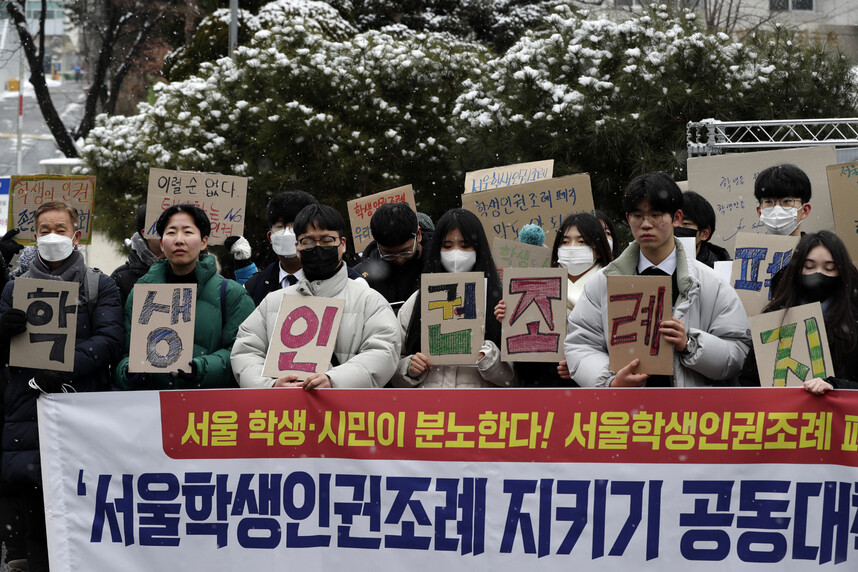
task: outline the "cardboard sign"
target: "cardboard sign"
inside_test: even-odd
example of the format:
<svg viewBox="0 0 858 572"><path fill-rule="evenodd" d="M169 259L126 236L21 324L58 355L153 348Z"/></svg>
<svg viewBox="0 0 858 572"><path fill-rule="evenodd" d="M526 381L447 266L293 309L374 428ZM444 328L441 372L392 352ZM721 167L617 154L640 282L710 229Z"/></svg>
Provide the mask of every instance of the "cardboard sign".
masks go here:
<svg viewBox="0 0 858 572"><path fill-rule="evenodd" d="M551 249L545 247L526 244L516 240L508 240L495 237L492 241L492 255L498 269L511 268L546 268L550 267Z"/></svg>
<svg viewBox="0 0 858 572"><path fill-rule="evenodd" d="M834 375L834 368L827 341L827 337L821 304L817 302L788 309L765 313L750 319L754 350L761 385L778 387L791 386L803 386L802 382L817 377L824 378Z"/></svg>
<svg viewBox="0 0 858 572"><path fill-rule="evenodd" d="M132 373L152 372L167 373L182 370L188 372L190 363L193 359L196 294L197 284L145 284L137 283L134 288L128 371Z"/></svg>
<svg viewBox="0 0 858 572"><path fill-rule="evenodd" d="M660 322L672 316L672 291L671 278L667 276L635 276L607 276L609 343L609 368L616 373L637 357L641 362L634 372L658 375L673 375L673 346L661 339Z"/></svg>
<svg viewBox="0 0 858 572"><path fill-rule="evenodd" d="M18 227L21 232L14 238L22 244L36 244L35 214L40 205L47 202L56 201L64 202L77 209L79 217L78 228L81 232L80 244L87 245L91 243L92 231L92 216L96 179L92 176L34 175L30 176L11 176L8 212L9 227Z"/></svg>
<svg viewBox="0 0 858 572"><path fill-rule="evenodd" d="M827 166L826 170L829 185L835 225L837 235L843 240L853 261L858 260L858 207L858 161Z"/></svg>
<svg viewBox="0 0 858 572"><path fill-rule="evenodd" d="M568 215L579 212L592 212L594 207L589 175L585 173L535 182L517 186L462 195L462 206L479 217L488 236L509 239L517 239L519 231L524 225L532 223L541 227L547 235L560 228L563 219Z"/></svg>
<svg viewBox="0 0 858 572"><path fill-rule="evenodd" d="M433 365L474 365L477 361L484 337L483 329L485 322L485 275L479 271L466 273L447 273L425 274L421 275L421 352L428 357Z"/></svg>
<svg viewBox="0 0 858 572"><path fill-rule="evenodd" d="M13 294L12 306L25 312L27 316L27 332L11 337L9 364L15 366L57 371L73 371L76 336L77 312L80 287L78 283L39 279L17 278Z"/></svg>
<svg viewBox="0 0 858 572"><path fill-rule="evenodd" d="M464 192L477 192L525 184L540 180L551 179L553 175L554 160L548 160L510 165L491 168L466 173Z"/></svg>
<svg viewBox="0 0 858 572"><path fill-rule="evenodd" d="M155 225L160 214L171 206L181 204L193 204L204 210L208 216L211 224L211 232L208 245L220 245L230 236L238 236L244 233L245 208L247 195L247 178L243 177L209 173L176 171L161 169L150 169L147 201L146 224L146 238L157 237Z"/></svg>
<svg viewBox="0 0 858 572"><path fill-rule="evenodd" d="M754 196L754 184L758 174L768 167L785 163L795 164L807 174L812 185L811 212L801 224L802 231L809 232L834 229L834 220L825 167L836 162L834 147L826 146L745 153L737 153L706 157L689 158L688 163L688 176L689 188L699 193L712 204L717 216L716 231L710 239L712 243L726 248L730 253L734 253L735 239L739 232L766 234L766 228L759 220L756 210L758 203Z"/></svg>
<svg viewBox="0 0 858 572"><path fill-rule="evenodd" d="M379 207L385 204L407 202L416 213L416 204L411 184L359 198L347 201L350 223L356 252L361 253L373 240L370 229L370 223L372 216Z"/></svg>
<svg viewBox="0 0 858 572"><path fill-rule="evenodd" d="M343 299L283 294L273 334L266 357L263 370L263 376L278 378L288 374L297 374L299 380L305 380L310 374L328 371L331 360L345 303Z"/></svg>
<svg viewBox="0 0 858 572"><path fill-rule="evenodd" d="M530 269L510 268L504 271L503 283L506 311L502 328L501 359L505 361L534 361L557 362L565 359L563 345L566 335L566 305L568 280L566 268Z"/></svg>
<svg viewBox="0 0 858 572"><path fill-rule="evenodd" d="M769 235L759 235L748 233L738 233L736 240L736 249L732 269L731 283L738 294L749 317L759 314L771 298L771 281L773 276L788 264L799 237Z"/></svg>

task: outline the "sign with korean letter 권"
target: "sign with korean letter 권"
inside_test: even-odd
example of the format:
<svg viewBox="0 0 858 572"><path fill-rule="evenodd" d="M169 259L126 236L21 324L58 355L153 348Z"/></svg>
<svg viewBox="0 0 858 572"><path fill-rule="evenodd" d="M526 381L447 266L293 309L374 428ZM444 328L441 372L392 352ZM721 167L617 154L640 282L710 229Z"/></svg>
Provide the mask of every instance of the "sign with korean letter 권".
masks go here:
<svg viewBox="0 0 858 572"><path fill-rule="evenodd" d="M9 365L57 371L73 371L76 336L77 314L80 287L79 283L39 279L17 278L14 283L12 307L25 311L27 318L27 331L11 338Z"/></svg>
<svg viewBox="0 0 858 572"><path fill-rule="evenodd" d="M662 320L672 319L672 286L670 276L635 276L607 276L609 343L609 367L615 373L637 358L640 362L634 373L662 375L673 375L674 346L662 339L660 325Z"/></svg>
<svg viewBox="0 0 858 572"><path fill-rule="evenodd" d="M263 370L263 375L276 378L289 374L297 374L299 380L306 379L310 374L328 371L345 305L345 299L295 295L283 295L275 324L274 333L270 342Z"/></svg>
<svg viewBox="0 0 858 572"><path fill-rule="evenodd" d="M190 363L193 359L194 337L194 330L196 315L196 284L151 284L137 283L134 288L133 295L132 320L128 368L131 373L155 372L166 373L182 370L188 372Z"/></svg>
<svg viewBox="0 0 858 572"><path fill-rule="evenodd" d="M827 172L835 225L837 235L845 244L853 262L858 260L858 203L858 161L827 166Z"/></svg>
<svg viewBox="0 0 858 572"><path fill-rule="evenodd" d="M506 311L503 323L501 357L503 361L535 361L558 362L565 359L563 345L566 335L566 294L568 283L566 268L529 269L509 268L504 271L503 283Z"/></svg>
<svg viewBox="0 0 858 572"><path fill-rule="evenodd" d="M802 386L802 382L817 377L824 378L835 375L832 360L829 349L821 304L817 302L783 310L769 312L750 318L750 322L756 361L761 385L781 387L788 386Z"/></svg>
<svg viewBox="0 0 858 572"><path fill-rule="evenodd" d="M411 184L347 201L347 206L349 214L349 219L356 252L361 253L370 243L374 239L371 235L370 224L372 216L379 207L385 204L401 202L406 202L416 213L416 207L413 189ZM417 227L413 230L416 234Z"/></svg>
<svg viewBox="0 0 858 572"><path fill-rule="evenodd" d="M492 241L492 256L499 269L510 268L549 268L552 249L523 243L517 240L508 240L496 237Z"/></svg>
<svg viewBox="0 0 858 572"><path fill-rule="evenodd" d="M735 255L732 267L731 284L736 291L749 317L759 314L771 298L772 280L777 272L786 267L799 240L799 237L770 235L759 235L748 233L739 233L736 239Z"/></svg>
<svg viewBox="0 0 858 572"><path fill-rule="evenodd" d="M427 356L433 365L472 365L477 362L484 337L485 311L485 275L479 271L466 273L445 273L425 274L421 276L421 352Z"/></svg>
<svg viewBox="0 0 858 572"><path fill-rule="evenodd" d="M466 173L464 192L477 192L518 185L546 179L551 179L553 175L554 159L510 165L484 169Z"/></svg>
<svg viewBox="0 0 858 572"><path fill-rule="evenodd" d="M36 244L35 213L41 204L54 201L65 202L77 210L79 219L77 229L81 231L80 243L86 245L91 244L92 230L92 217L96 180L94 176L54 175L41 174L24 176L16 175L11 177L9 198L8 221L8 228L18 228L21 232L14 238L24 244Z"/></svg>

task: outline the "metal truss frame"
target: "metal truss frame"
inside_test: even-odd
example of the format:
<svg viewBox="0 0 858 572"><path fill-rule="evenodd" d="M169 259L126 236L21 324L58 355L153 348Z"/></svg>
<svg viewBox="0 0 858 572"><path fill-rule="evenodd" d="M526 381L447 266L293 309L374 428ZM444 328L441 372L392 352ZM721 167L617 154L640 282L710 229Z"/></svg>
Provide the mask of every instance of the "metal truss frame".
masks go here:
<svg viewBox="0 0 858 572"><path fill-rule="evenodd" d="M858 146L858 118L848 118L836 119L823 119L773 120L751 121L722 121L710 119L687 123L687 143L688 157L706 156L720 154L729 149L735 150L750 149L768 149L809 146L830 145L837 147Z"/></svg>

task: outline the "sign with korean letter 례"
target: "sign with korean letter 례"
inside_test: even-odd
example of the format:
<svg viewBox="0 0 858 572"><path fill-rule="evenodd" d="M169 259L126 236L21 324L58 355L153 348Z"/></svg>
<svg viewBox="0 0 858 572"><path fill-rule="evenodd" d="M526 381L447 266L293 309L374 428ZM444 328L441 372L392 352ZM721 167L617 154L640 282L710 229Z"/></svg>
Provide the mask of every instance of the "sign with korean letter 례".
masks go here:
<svg viewBox="0 0 858 572"><path fill-rule="evenodd" d="M672 319L672 286L670 276L635 276L607 276L609 340L609 368L616 373L636 358L641 361L634 372L657 375L673 375L673 345L662 339L660 325L662 320Z"/></svg>
<svg viewBox="0 0 858 572"><path fill-rule="evenodd" d="M25 244L35 244L36 240L35 213L41 204L54 201L65 202L77 210L79 219L77 229L81 231L80 243L86 245L91 244L92 230L92 217L96 180L94 176L54 175L23 175L11 176L8 211L8 228L18 228L21 232L14 238L19 242Z"/></svg>
<svg viewBox="0 0 858 572"><path fill-rule="evenodd" d="M523 243L517 240L509 240L496 237L492 241L492 256L498 269L511 268L549 268L552 249Z"/></svg>
<svg viewBox="0 0 858 572"><path fill-rule="evenodd" d="M274 329L274 334L270 342L263 370L263 375L276 378L289 374L297 374L299 380L306 379L310 374L328 371L345 305L345 299L295 295L283 295Z"/></svg>
<svg viewBox="0 0 858 572"><path fill-rule="evenodd" d="M827 174L837 236L842 239L845 244L853 262L858 260L858 207L858 167L858 161L827 166Z"/></svg>
<svg viewBox="0 0 858 572"><path fill-rule="evenodd" d="M477 192L524 184L540 180L551 179L553 175L554 160L548 160L517 164L484 169L466 173L464 193Z"/></svg>
<svg viewBox="0 0 858 572"><path fill-rule="evenodd" d="M736 291L749 317L758 315L771 298L772 280L776 273L786 267L799 240L799 237L770 235L760 235L749 233L740 233L736 238L736 247L732 270L731 284Z"/></svg>
<svg viewBox="0 0 858 572"><path fill-rule="evenodd" d="M563 346L566 335L566 305L568 280L566 268L529 269L509 268L504 271L503 288L506 309L502 329L501 359L505 361L534 361L557 362L565 359Z"/></svg>
<svg viewBox="0 0 858 572"><path fill-rule="evenodd" d="M433 365L472 365L477 362L484 337L483 330L485 322L485 275L479 271L466 273L444 273L422 274L421 280L421 353L427 356Z"/></svg>
<svg viewBox="0 0 858 572"><path fill-rule="evenodd" d="M57 371L73 371L76 336L77 314L80 287L79 283L39 279L17 278L14 283L12 306L25 312L27 317L27 331L10 338L9 365Z"/></svg>
<svg viewBox="0 0 858 572"><path fill-rule="evenodd" d="M180 370L189 371L189 364L193 360L194 332L196 313L196 284L156 284L136 283L133 292L132 317L128 371L132 373L168 373Z"/></svg>
<svg viewBox="0 0 858 572"><path fill-rule="evenodd" d="M411 184L359 198L347 201L349 216L355 251L361 253L373 240L370 228L370 223L372 216L379 207L385 204L405 202L416 212L416 204ZM414 232L418 229L415 225Z"/></svg>

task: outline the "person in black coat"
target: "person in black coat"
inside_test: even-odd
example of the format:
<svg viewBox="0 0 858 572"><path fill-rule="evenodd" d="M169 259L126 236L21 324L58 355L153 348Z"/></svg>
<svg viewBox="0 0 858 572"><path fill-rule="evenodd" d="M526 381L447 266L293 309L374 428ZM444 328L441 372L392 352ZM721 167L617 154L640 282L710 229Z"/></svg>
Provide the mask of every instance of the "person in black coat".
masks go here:
<svg viewBox="0 0 858 572"><path fill-rule="evenodd" d="M131 249L126 263L116 268L110 276L118 286L121 298L121 303L123 307L133 287L140 278L147 273L151 266L158 260L164 257L158 237L145 239L145 224L146 206L144 205L137 210L135 217L135 224L136 232L130 237Z"/></svg>
<svg viewBox="0 0 858 572"><path fill-rule="evenodd" d="M695 237L696 247L696 259L712 268L716 261L727 261L731 260L729 253L725 248L712 244L710 240L715 231L716 217L714 209L706 199L694 191L685 191L683 195L683 202L682 209L683 216L679 226L674 229L674 235L681 237Z"/></svg>

